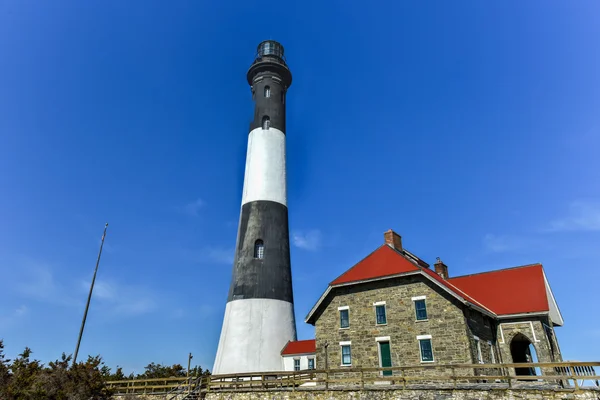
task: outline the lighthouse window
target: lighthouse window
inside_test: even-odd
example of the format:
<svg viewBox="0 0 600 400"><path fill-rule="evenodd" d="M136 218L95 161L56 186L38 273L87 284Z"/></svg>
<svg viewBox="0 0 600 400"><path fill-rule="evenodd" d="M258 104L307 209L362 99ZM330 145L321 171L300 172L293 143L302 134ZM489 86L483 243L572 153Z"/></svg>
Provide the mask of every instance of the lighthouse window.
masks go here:
<svg viewBox="0 0 600 400"><path fill-rule="evenodd" d="M262 129L269 129L270 125L270 120L269 116L264 116L262 119Z"/></svg>
<svg viewBox="0 0 600 400"><path fill-rule="evenodd" d="M270 88L269 86L265 86L264 91L264 97L269 98L271 93Z"/></svg>
<svg viewBox="0 0 600 400"><path fill-rule="evenodd" d="M255 243L254 250L254 258L261 259L265 258L264 257L264 244L262 240L258 239Z"/></svg>

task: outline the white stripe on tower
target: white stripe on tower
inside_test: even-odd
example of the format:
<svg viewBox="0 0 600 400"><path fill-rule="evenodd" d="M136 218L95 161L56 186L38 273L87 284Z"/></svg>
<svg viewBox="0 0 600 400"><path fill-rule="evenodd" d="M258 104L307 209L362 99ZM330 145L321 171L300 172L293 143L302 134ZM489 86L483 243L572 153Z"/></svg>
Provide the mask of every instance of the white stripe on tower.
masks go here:
<svg viewBox="0 0 600 400"><path fill-rule="evenodd" d="M286 172L286 163L285 134L280 130L273 128L266 129L256 128L250 132L249 136L244 181L242 201L242 205L250 202L262 200L265 201L273 201L281 204L287 207Z"/></svg>

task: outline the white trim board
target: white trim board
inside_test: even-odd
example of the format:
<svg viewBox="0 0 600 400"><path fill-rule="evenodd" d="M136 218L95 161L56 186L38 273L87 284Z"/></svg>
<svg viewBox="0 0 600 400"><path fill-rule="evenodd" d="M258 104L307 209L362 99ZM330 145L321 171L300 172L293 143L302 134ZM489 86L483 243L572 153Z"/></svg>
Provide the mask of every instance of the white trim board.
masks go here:
<svg viewBox="0 0 600 400"><path fill-rule="evenodd" d="M501 323L500 322L499 327L502 341L499 343L506 344L505 339L502 327L502 325L513 325L522 324L529 325L530 327L534 342L535 343L539 343L540 341L536 337L532 321L519 321L521 322L517 322Z"/></svg>

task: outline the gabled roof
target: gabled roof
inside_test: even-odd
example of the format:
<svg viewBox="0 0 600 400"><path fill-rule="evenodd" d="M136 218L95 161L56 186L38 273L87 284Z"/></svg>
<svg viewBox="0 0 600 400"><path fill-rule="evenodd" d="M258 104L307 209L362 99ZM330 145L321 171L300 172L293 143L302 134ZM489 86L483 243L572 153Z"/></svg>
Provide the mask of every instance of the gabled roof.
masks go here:
<svg viewBox="0 0 600 400"><path fill-rule="evenodd" d="M346 283L355 282L396 275L412 271L418 271L419 269L415 264L404 257L399 257L399 253L387 245L382 245L377 249L355 265L330 283L330 285L336 285Z"/></svg>
<svg viewBox="0 0 600 400"><path fill-rule="evenodd" d="M397 249L388 244L384 244L334 280L330 284L306 317L305 322L314 324L314 319L320 306L333 288L378 280L410 275L421 275L466 305L492 317L503 318L514 317L536 313L548 314L554 324L563 325L563 320L547 280L541 264L536 264L452 278L446 280L430 269L426 263L402 248Z"/></svg>
<svg viewBox="0 0 600 400"><path fill-rule="evenodd" d="M283 355L289 355L308 354L316 352L316 344L315 339L309 339L311 340L289 341L285 345L281 353Z"/></svg>
<svg viewBox="0 0 600 400"><path fill-rule="evenodd" d="M481 303L442 278L428 268L426 263L405 250L397 250L387 245L383 245L330 283L327 289L305 318L305 322L311 323L316 312L331 290L336 287L408 275L421 275L463 303L468 304L482 312L491 316L496 315Z"/></svg>
<svg viewBox="0 0 600 400"><path fill-rule="evenodd" d="M451 278L448 281L465 292L471 295L483 303L499 316L503 316L536 313L550 313L554 323L562 325L563 321L546 278L542 265L538 263L529 265Z"/></svg>

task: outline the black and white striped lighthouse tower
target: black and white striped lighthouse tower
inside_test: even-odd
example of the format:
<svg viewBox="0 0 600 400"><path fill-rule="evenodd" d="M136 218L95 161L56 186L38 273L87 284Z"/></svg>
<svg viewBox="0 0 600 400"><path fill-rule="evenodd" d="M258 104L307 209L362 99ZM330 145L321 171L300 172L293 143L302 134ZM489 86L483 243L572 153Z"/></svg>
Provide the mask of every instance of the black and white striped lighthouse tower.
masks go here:
<svg viewBox="0 0 600 400"><path fill-rule="evenodd" d="M296 330L293 301L288 222L286 171L286 129L285 108L286 92L293 79L284 57L284 48L280 43L270 40L259 44L256 57L247 74L255 105L254 118L250 126L241 209L232 279L214 367L212 374L272 371L282 370L281 351L288 340L296 340Z"/></svg>

